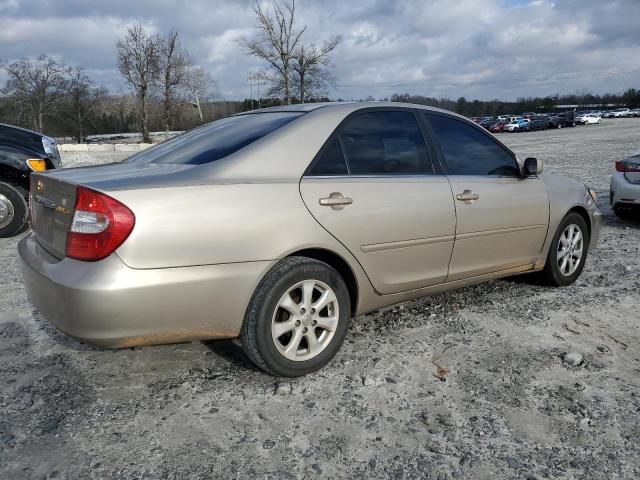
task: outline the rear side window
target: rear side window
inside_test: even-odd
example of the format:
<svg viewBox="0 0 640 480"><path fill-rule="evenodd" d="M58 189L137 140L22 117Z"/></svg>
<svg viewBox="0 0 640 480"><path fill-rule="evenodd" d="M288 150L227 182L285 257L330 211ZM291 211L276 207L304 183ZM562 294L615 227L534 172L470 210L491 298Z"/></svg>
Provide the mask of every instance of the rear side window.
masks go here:
<svg viewBox="0 0 640 480"><path fill-rule="evenodd" d="M223 158L235 152L274 131L301 116L305 112L272 112L268 113L249 114L230 117L219 120L188 132L175 138L139 153L129 158L126 162L180 164L198 165L212 162Z"/></svg>
<svg viewBox="0 0 640 480"><path fill-rule="evenodd" d="M349 168L351 175L382 175L433 174L433 170L429 161L427 149L420 129L412 112L404 111L376 111L362 114L348 121L339 132L339 136Z"/></svg>
<svg viewBox="0 0 640 480"><path fill-rule="evenodd" d="M326 148L322 151L320 156L317 160L311 167L307 175L312 176L344 176L349 174L343 152L337 137L334 137Z"/></svg>
<svg viewBox="0 0 640 480"><path fill-rule="evenodd" d="M440 115L426 115L436 139L440 146L447 165L449 175L472 175L519 176L520 172L515 158L490 137L474 127L458 120Z"/></svg>

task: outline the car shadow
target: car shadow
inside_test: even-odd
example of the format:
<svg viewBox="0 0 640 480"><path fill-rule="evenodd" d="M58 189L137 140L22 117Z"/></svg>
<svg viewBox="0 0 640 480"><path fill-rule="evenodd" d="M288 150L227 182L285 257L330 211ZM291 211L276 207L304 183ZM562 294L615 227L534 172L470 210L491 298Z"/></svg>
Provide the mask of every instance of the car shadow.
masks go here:
<svg viewBox="0 0 640 480"><path fill-rule="evenodd" d="M629 211L623 212L619 215L618 215L608 206L604 208L599 205L600 210L602 213L602 225L612 228L640 228L640 212Z"/></svg>
<svg viewBox="0 0 640 480"><path fill-rule="evenodd" d="M220 358L234 366L240 367L254 371L260 371L247 357L237 339L219 339L217 340L203 340L202 343L207 349Z"/></svg>
<svg viewBox="0 0 640 480"><path fill-rule="evenodd" d="M621 216L616 214L611 207L609 200L609 195L610 193L608 189L595 189L598 196L597 206L602 214L602 225L613 228L625 228L627 227L640 228L640 210L636 211L623 211Z"/></svg>

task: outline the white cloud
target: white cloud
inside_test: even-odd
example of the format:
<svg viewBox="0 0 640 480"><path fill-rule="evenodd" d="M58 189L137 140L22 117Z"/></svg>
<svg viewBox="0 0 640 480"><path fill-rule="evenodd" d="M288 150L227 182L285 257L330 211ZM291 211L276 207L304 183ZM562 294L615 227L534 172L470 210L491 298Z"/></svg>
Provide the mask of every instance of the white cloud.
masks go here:
<svg viewBox="0 0 640 480"><path fill-rule="evenodd" d="M640 31L635 23L640 16L640 2L633 0L567 0L555 3L549 0L522 1L510 0L398 0L360 0L354 3L335 0L297 0L300 23L308 25L308 39L321 40L333 35L341 35L344 42L335 50L334 61L337 87L331 96L344 98L383 97L396 92L487 98L513 98L525 95L540 95L586 89L594 92L617 91L637 85L640 68ZM121 81L115 63L115 42L132 22L140 21L160 31L177 29L196 61L212 71L223 97L239 99L248 95L247 73L260 67L258 60L245 56L235 39L242 34L251 33L255 24L249 0L226 1L190 0L177 4L169 0L113 0L109 2L88 2L80 0L44 0L0 1L0 56L8 60L46 53L71 64L84 65L97 81L115 89Z"/></svg>

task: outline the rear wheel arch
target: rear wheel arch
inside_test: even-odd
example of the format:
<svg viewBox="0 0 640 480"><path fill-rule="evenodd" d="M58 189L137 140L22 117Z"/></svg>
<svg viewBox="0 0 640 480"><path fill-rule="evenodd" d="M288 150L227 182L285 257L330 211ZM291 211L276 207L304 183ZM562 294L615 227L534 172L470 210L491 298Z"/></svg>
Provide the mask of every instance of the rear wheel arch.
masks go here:
<svg viewBox="0 0 640 480"><path fill-rule="evenodd" d="M338 272L346 284L348 289L351 302L352 316L357 312L359 289L357 279L353 270L349 264L344 258L333 251L321 248L310 248L299 250L291 253L286 257L304 257L314 259L326 263Z"/></svg>

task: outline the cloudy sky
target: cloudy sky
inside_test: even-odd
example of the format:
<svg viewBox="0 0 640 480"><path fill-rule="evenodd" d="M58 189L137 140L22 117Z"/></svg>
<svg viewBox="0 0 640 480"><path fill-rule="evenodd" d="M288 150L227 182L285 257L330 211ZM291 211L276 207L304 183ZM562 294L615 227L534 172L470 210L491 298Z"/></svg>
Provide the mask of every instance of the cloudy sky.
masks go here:
<svg viewBox="0 0 640 480"><path fill-rule="evenodd" d="M377 98L405 92L431 96L514 99L521 96L569 93L586 90L596 93L619 92L631 87L640 88L640 0L297 0L298 24L309 26L305 39L320 41L332 35L341 35L343 39L334 56L336 88L329 93L333 98L356 99L371 95ZM246 56L235 40L256 30L249 0L0 0L0 59L9 60L46 53L67 64L83 66L96 82L116 91L123 85L116 64L115 42L131 23L139 22L159 33L176 28L197 63L205 67L217 81L219 96L225 99L242 99L249 95L248 73L260 69L259 61Z"/></svg>

